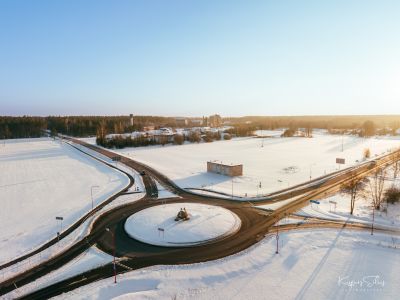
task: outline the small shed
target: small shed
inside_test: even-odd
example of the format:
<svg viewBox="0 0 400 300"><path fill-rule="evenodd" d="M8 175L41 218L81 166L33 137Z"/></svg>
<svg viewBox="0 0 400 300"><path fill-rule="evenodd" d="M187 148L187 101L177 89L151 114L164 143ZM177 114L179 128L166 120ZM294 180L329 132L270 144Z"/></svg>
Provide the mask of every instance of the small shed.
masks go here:
<svg viewBox="0 0 400 300"><path fill-rule="evenodd" d="M208 161L207 164L207 172L215 173L227 176L232 176L230 177L238 176L242 176L243 174L243 165L241 164L234 165L234 164L229 165L227 164L223 164L222 162L212 161Z"/></svg>

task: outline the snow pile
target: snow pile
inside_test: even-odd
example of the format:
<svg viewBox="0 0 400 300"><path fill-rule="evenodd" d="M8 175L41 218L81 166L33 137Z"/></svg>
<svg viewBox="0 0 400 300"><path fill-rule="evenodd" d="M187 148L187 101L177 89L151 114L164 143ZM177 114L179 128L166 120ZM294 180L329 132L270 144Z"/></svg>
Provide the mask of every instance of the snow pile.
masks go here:
<svg viewBox="0 0 400 300"><path fill-rule="evenodd" d="M192 246L202 244L231 234L237 231L240 227L240 220L235 214L228 210L220 207L202 204L186 203L174 203L172 204L160 205L148 208L138 212L129 217L125 224L125 229L129 236L140 241L150 244L169 247ZM190 219L186 221L174 221L181 208L185 208L189 214Z"/></svg>

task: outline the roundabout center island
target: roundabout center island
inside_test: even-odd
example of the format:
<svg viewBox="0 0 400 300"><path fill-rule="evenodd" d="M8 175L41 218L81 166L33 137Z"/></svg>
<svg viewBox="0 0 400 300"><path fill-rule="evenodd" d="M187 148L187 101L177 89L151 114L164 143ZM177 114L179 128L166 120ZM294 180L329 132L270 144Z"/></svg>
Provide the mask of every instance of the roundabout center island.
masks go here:
<svg viewBox="0 0 400 300"><path fill-rule="evenodd" d="M124 225L126 233L131 237L141 242L157 246L172 247L192 247L214 242L229 236L237 232L240 228L241 222L238 216L229 210L218 206L193 203L170 203L151 207L140 211L128 217Z"/></svg>

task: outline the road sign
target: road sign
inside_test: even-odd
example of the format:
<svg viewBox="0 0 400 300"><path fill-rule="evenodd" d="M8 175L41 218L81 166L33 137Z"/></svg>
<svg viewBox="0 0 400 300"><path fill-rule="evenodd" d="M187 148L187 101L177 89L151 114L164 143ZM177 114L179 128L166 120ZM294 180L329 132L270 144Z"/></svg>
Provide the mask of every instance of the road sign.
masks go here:
<svg viewBox="0 0 400 300"><path fill-rule="evenodd" d="M63 218L64 217L56 217L56 220L61 220L62 222Z"/></svg>
<svg viewBox="0 0 400 300"><path fill-rule="evenodd" d="M310 200L310 203L319 204L320 204L320 202L315 200Z"/></svg>
<svg viewBox="0 0 400 300"><path fill-rule="evenodd" d="M337 205L336 204L338 203L335 201L329 201L329 203Z"/></svg>
<svg viewBox="0 0 400 300"><path fill-rule="evenodd" d="M345 159L343 158L336 158L336 163L339 164L345 164Z"/></svg>
<svg viewBox="0 0 400 300"><path fill-rule="evenodd" d="M163 239L164 239L165 229L163 228L158 227L158 234L159 238L161 234Z"/></svg>

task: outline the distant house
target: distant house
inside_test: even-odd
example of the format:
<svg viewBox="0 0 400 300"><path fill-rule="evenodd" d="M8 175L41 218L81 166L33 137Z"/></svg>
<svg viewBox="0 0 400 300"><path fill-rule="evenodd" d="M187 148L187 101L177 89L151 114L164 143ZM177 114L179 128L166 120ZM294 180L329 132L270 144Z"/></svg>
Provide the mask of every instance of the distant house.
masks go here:
<svg viewBox="0 0 400 300"><path fill-rule="evenodd" d="M243 174L243 166L242 164L238 165L229 165L221 163L214 161L208 161L207 164L207 172L220 174L222 175L234 177L235 176L242 176Z"/></svg>
<svg viewBox="0 0 400 300"><path fill-rule="evenodd" d="M176 125L179 127L184 127L188 125L188 120L187 118L179 117L175 119Z"/></svg>
<svg viewBox="0 0 400 300"><path fill-rule="evenodd" d="M203 125L203 119L191 119L190 122L191 125L195 127L198 127Z"/></svg>
<svg viewBox="0 0 400 300"><path fill-rule="evenodd" d="M216 114L215 115L209 116L208 121L208 125L212 127L218 127L222 125L222 119L220 115Z"/></svg>
<svg viewBox="0 0 400 300"><path fill-rule="evenodd" d="M148 132L149 136L153 137L156 142L159 143L165 142L166 143L173 142L174 134L174 133L171 128L159 128L161 129L153 130Z"/></svg>
<svg viewBox="0 0 400 300"><path fill-rule="evenodd" d="M143 127L143 131L147 131L145 132L150 131L151 131L155 129L155 126L151 125L147 126L145 126Z"/></svg>

